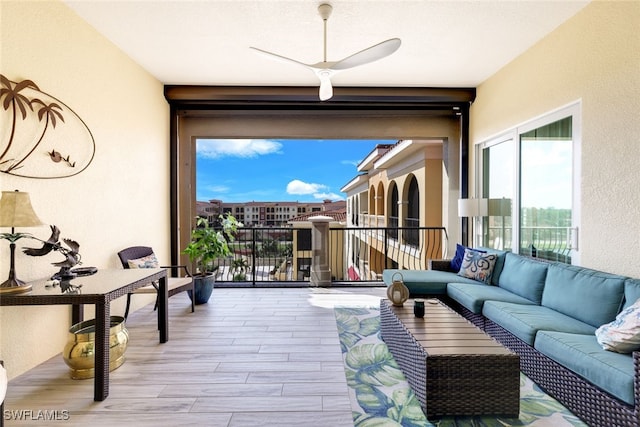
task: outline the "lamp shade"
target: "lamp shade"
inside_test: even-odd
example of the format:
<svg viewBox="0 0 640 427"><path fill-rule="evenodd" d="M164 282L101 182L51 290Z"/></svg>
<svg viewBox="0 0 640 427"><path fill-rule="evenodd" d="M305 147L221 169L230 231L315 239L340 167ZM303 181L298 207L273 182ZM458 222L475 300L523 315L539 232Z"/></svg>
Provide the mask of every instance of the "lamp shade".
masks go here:
<svg viewBox="0 0 640 427"><path fill-rule="evenodd" d="M466 199L458 199L458 217L471 217L486 216L487 212L487 199L470 198Z"/></svg>
<svg viewBox="0 0 640 427"><path fill-rule="evenodd" d="M488 204L488 214L491 216L501 216L506 217L511 216L511 210L512 208L511 203L511 199L503 198L498 199L489 199Z"/></svg>
<svg viewBox="0 0 640 427"><path fill-rule="evenodd" d="M3 191L0 201L0 227L25 227L38 226L43 224L34 211L31 204L29 194L25 192L21 192L17 191Z"/></svg>

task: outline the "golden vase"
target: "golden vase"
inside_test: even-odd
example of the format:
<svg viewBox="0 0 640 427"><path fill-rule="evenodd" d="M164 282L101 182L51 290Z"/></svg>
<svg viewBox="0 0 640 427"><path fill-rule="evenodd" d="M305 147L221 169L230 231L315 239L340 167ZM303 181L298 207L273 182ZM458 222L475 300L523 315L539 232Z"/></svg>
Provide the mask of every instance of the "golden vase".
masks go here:
<svg viewBox="0 0 640 427"><path fill-rule="evenodd" d="M95 319L91 319L74 325L70 328L67 342L64 348L63 355L64 360L71 370L71 378L76 379L86 379L95 377ZM123 317L119 316L110 316L109 343L109 371L112 371L122 365L125 360L125 353L129 339L128 331L125 326L125 321Z"/></svg>

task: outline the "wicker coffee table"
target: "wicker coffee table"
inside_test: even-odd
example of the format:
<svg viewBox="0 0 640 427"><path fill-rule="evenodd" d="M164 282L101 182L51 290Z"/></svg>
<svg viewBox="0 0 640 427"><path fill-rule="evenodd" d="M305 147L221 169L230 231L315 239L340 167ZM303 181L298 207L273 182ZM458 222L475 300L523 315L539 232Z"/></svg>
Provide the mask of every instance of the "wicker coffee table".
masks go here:
<svg viewBox="0 0 640 427"><path fill-rule="evenodd" d="M427 300L424 319L415 317L413 311L413 300L406 301L402 307L393 306L389 300L383 299L380 304L381 330L382 336L417 397L427 417L493 415L518 418L519 414L519 391L520 387L519 356L501 345L465 319L437 300Z"/></svg>

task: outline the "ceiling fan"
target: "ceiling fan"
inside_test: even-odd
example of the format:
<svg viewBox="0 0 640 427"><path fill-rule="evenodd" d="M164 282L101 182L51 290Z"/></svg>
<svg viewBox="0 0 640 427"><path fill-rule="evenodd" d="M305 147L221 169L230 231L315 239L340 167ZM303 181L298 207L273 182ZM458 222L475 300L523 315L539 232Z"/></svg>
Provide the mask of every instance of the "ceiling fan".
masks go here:
<svg viewBox="0 0 640 427"><path fill-rule="evenodd" d="M331 77L337 73L344 70L376 61L392 54L400 47L402 41L398 38L394 38L384 41L349 56L338 61L327 61L327 23L332 11L332 6L328 4L321 4L318 8L318 12L323 20L324 26L324 57L323 61L313 64L308 64L267 51L254 47L249 47L260 53L268 55L271 58L301 65L313 71L320 80L319 97L321 101L329 100L333 95L333 88L331 82Z"/></svg>

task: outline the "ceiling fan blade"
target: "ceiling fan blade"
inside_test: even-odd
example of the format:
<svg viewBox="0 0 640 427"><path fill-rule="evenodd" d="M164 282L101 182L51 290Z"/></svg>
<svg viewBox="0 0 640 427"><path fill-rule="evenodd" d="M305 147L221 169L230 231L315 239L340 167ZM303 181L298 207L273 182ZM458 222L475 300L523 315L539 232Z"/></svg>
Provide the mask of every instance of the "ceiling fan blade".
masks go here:
<svg viewBox="0 0 640 427"><path fill-rule="evenodd" d="M337 62L331 66L331 70L342 70L366 64L383 58L395 52L401 46L401 40L398 38L392 38L351 55Z"/></svg>
<svg viewBox="0 0 640 427"><path fill-rule="evenodd" d="M253 50L272 59L273 59L285 62L292 63L303 66L307 68L314 69L312 65L308 64L277 54L254 47L249 48Z"/></svg>
<svg viewBox="0 0 640 427"><path fill-rule="evenodd" d="M330 79L332 74L330 70L321 70L315 73L320 80L319 97L320 101L325 101L333 97L333 91L332 84Z"/></svg>

